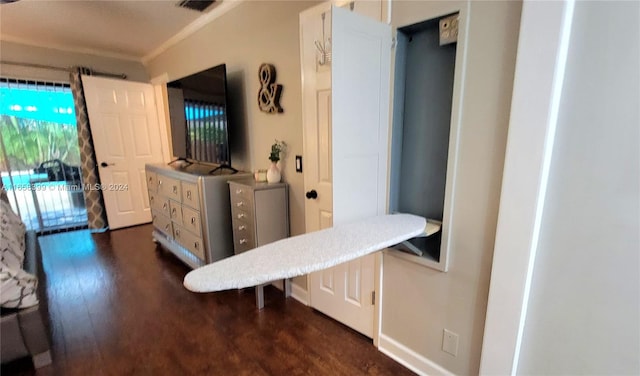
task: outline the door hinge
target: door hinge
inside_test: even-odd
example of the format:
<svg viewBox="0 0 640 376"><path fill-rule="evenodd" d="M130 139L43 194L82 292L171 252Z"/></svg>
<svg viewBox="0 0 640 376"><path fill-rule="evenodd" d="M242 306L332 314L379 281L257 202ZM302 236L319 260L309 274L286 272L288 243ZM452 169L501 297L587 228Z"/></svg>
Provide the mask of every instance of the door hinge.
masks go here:
<svg viewBox="0 0 640 376"><path fill-rule="evenodd" d="M372 291L371 294L371 304L374 305L375 305L375 291Z"/></svg>

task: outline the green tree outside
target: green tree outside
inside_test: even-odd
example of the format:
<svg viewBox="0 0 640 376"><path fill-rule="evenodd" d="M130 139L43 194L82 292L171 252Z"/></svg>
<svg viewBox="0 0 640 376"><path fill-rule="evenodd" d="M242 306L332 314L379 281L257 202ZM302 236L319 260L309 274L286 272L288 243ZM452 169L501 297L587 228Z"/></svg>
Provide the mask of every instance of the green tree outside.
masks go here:
<svg viewBox="0 0 640 376"><path fill-rule="evenodd" d="M7 115L0 115L0 141L3 145L9 164L7 165L4 154L0 152L0 165L5 169L10 166L13 171L32 169L39 166L42 162L55 159L59 159L66 164L73 166L80 166L80 154L78 144L77 128L75 124L66 124L23 118Z"/></svg>

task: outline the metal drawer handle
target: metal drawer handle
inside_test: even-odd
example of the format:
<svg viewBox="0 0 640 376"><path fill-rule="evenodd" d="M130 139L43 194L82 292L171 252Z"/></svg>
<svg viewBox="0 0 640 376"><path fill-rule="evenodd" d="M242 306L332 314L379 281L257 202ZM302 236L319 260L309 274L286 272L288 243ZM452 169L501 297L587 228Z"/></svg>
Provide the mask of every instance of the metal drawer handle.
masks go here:
<svg viewBox="0 0 640 376"><path fill-rule="evenodd" d="M180 230L176 230L176 236L180 236Z"/></svg>
<svg viewBox="0 0 640 376"><path fill-rule="evenodd" d="M158 185L162 185L162 180L158 180Z"/></svg>
<svg viewBox="0 0 640 376"><path fill-rule="evenodd" d="M150 201L153 202L154 200L154 196L150 196Z"/></svg>
<svg viewBox="0 0 640 376"><path fill-rule="evenodd" d="M174 185L172 188L173 188L173 193L177 193L177 186Z"/></svg>
<svg viewBox="0 0 640 376"><path fill-rule="evenodd" d="M243 244L247 243L247 239L243 239L245 238L239 240L240 245L241 244Z"/></svg>
<svg viewBox="0 0 640 376"><path fill-rule="evenodd" d="M168 225L165 225L165 230L169 230L170 224L166 224Z"/></svg>
<svg viewBox="0 0 640 376"><path fill-rule="evenodd" d="M193 217L191 219L191 224L195 224L196 219L197 218Z"/></svg>
<svg viewBox="0 0 640 376"><path fill-rule="evenodd" d="M199 249L199 243L198 242L194 242L194 245L195 249Z"/></svg>
<svg viewBox="0 0 640 376"><path fill-rule="evenodd" d="M239 219L241 219L245 217L245 214L241 213L242 214L238 214L237 217Z"/></svg>
<svg viewBox="0 0 640 376"><path fill-rule="evenodd" d="M187 191L187 194L186 195L188 199L191 199L191 195L192 197L191 192L192 191Z"/></svg>
<svg viewBox="0 0 640 376"><path fill-rule="evenodd" d="M244 192L243 191L242 189L237 189L236 192L236 194L240 194Z"/></svg>
<svg viewBox="0 0 640 376"><path fill-rule="evenodd" d="M235 205L238 207L244 206L244 202L242 201L239 202Z"/></svg>
<svg viewBox="0 0 640 376"><path fill-rule="evenodd" d="M239 230L241 231L246 229L246 226L245 225L241 225L238 227L238 231Z"/></svg>
<svg viewBox="0 0 640 376"><path fill-rule="evenodd" d="M163 209L167 209L167 203L164 203L163 205Z"/></svg>
<svg viewBox="0 0 640 376"><path fill-rule="evenodd" d="M176 212L176 208L173 208L172 211L173 214L176 214L177 210Z"/></svg>

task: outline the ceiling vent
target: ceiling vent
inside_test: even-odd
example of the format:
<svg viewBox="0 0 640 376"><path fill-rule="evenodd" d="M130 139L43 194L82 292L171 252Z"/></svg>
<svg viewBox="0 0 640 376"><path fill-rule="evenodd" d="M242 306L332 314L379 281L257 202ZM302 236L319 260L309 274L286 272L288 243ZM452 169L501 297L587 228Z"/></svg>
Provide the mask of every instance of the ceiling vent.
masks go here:
<svg viewBox="0 0 640 376"><path fill-rule="evenodd" d="M207 8L217 1L218 0L183 0L176 4L177 6L193 10L200 12L202 12Z"/></svg>

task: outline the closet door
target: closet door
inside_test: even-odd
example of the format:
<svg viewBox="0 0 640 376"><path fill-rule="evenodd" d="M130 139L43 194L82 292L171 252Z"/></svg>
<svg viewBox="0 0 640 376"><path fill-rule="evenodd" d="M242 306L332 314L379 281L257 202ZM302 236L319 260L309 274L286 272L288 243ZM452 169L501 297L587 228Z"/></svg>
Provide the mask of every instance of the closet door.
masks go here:
<svg viewBox="0 0 640 376"><path fill-rule="evenodd" d="M308 192L315 190L318 197L306 199L307 232L386 213L389 118L389 96L391 33L389 26L341 8L333 8L324 12L325 35L331 29L332 62L324 65L318 64L314 41L321 40L322 10L310 15L308 10L301 17L305 136L305 153L308 168L305 174L305 187ZM375 309L373 300L375 255L370 255L347 263L309 275L310 306L372 338Z"/></svg>

